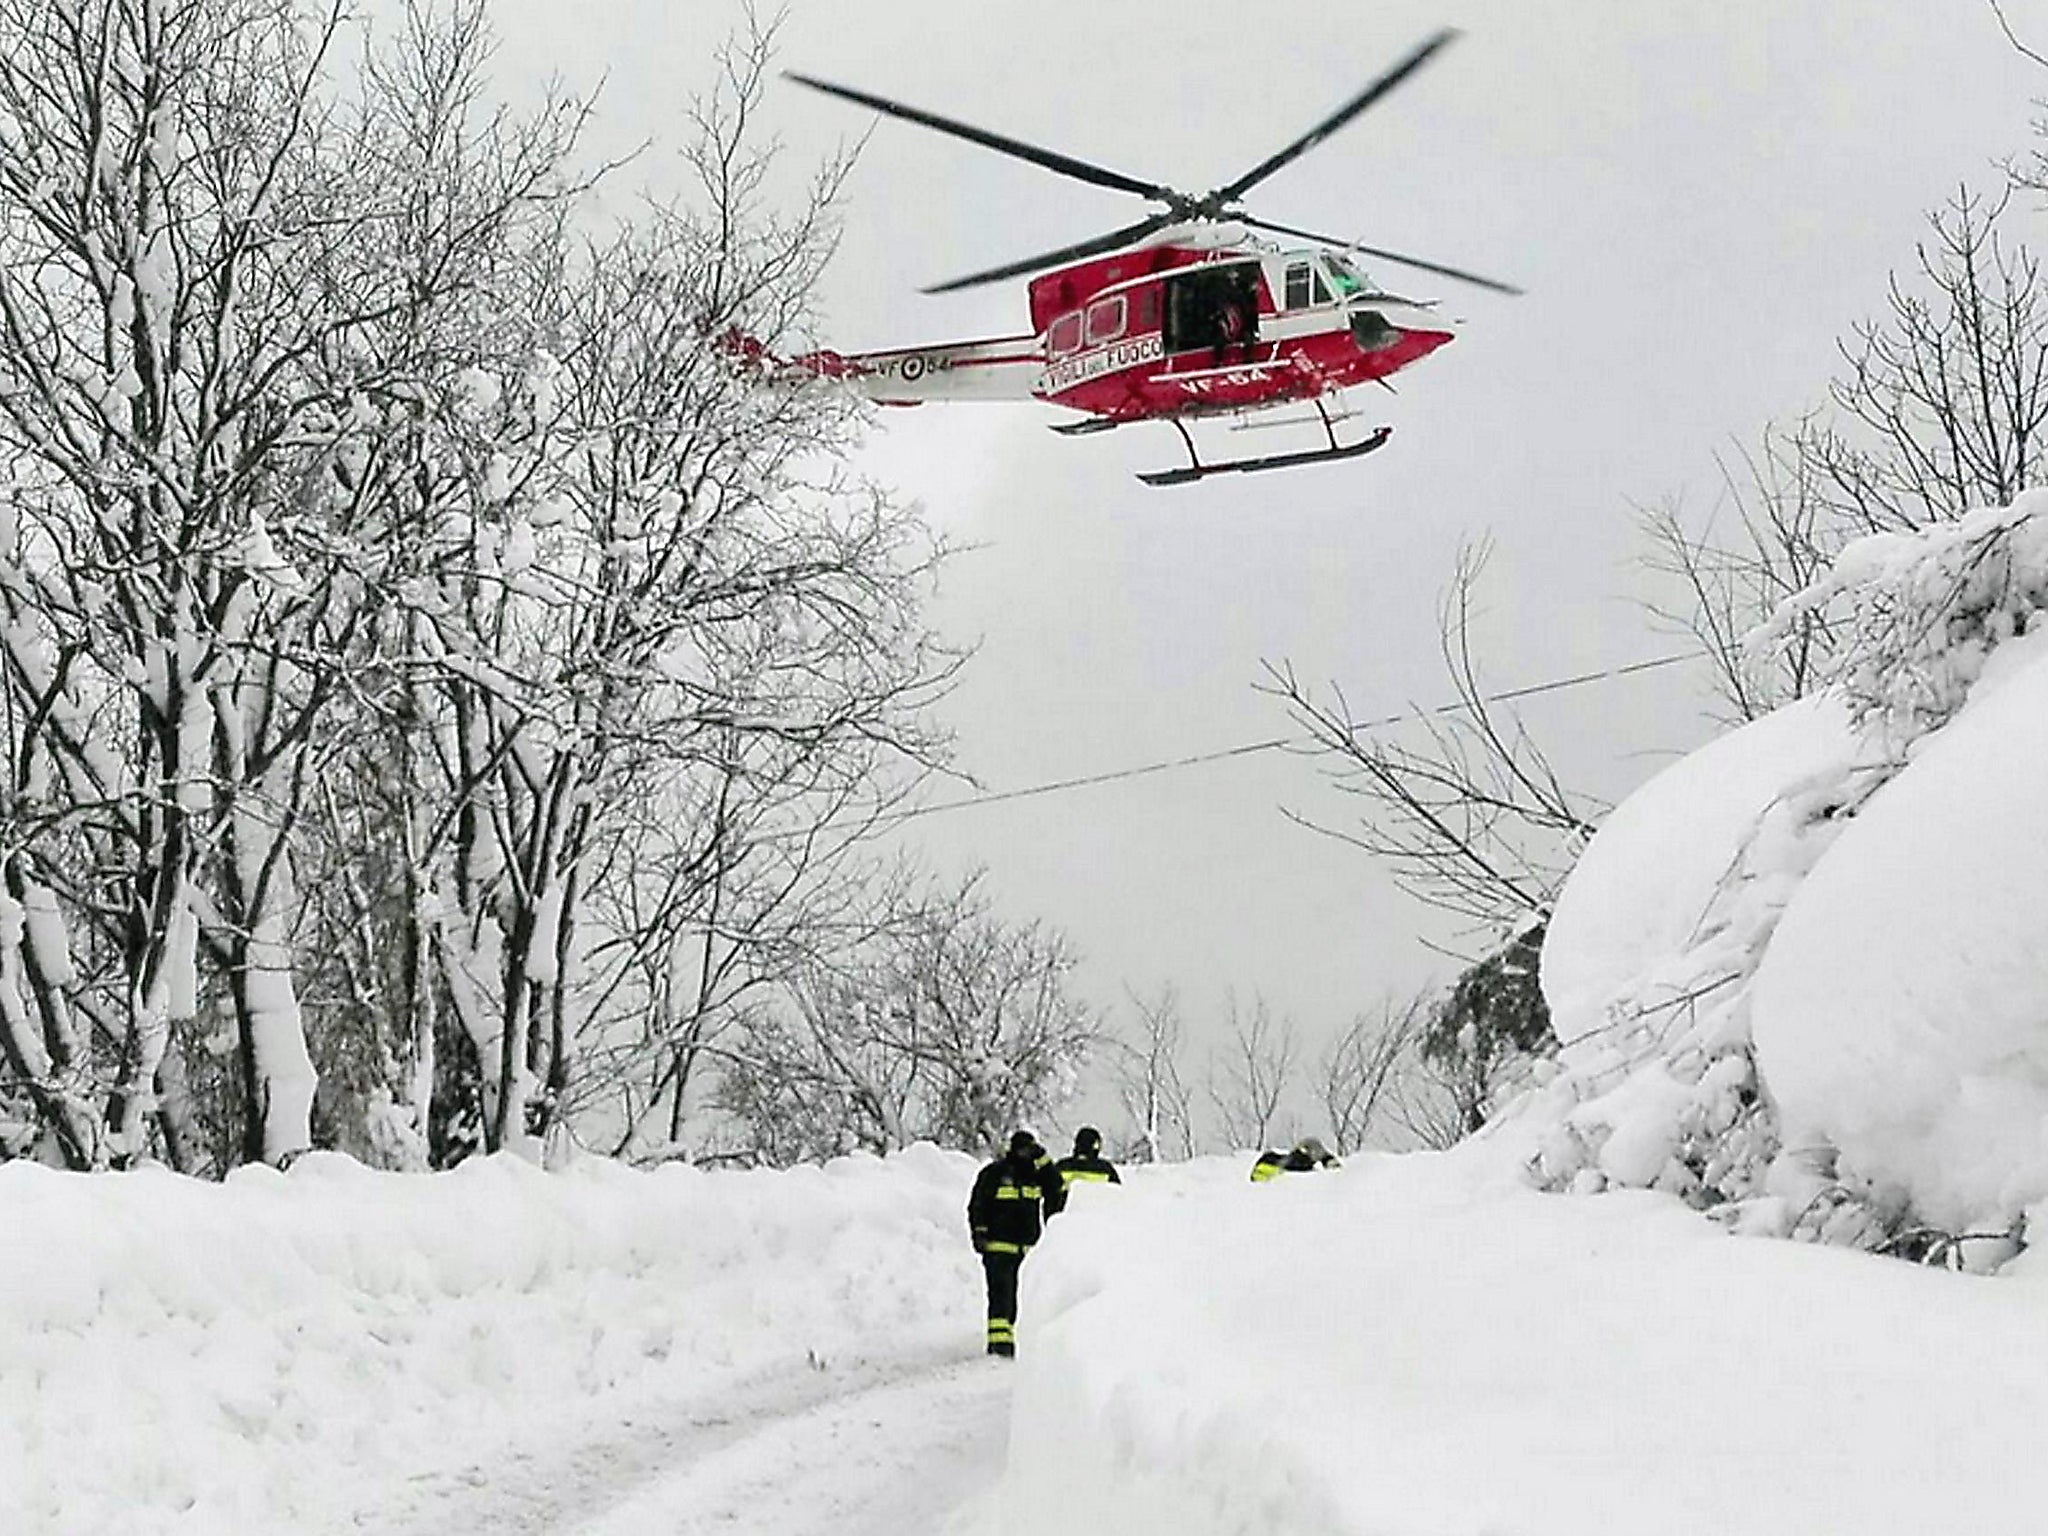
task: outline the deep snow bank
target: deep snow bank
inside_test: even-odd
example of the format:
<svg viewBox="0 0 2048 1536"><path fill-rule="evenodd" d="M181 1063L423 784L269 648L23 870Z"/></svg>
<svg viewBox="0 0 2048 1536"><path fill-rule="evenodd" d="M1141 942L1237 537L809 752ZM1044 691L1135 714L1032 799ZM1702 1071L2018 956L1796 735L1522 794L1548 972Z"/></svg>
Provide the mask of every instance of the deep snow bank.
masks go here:
<svg viewBox="0 0 2048 1536"><path fill-rule="evenodd" d="M1554 1078L1509 1115L1496 1133L1524 1145L1538 1180L1552 1189L1654 1188L1715 1203L1762 1196L1780 1143L1775 1115L1759 1091L1750 1048L1750 986L1788 903L1840 827L1834 812L1884 773L1841 700L1826 695L1802 701L1725 735L1663 770L1615 809L1594 837L1560 893L1545 940L1541 980L1562 1047ZM1750 1224L1782 1230L1792 1219L1783 1203L1747 1213Z"/></svg>
<svg viewBox="0 0 2048 1536"><path fill-rule="evenodd" d="M1759 1066L1782 1110L1788 1144L1826 1141L1867 1181L1902 1192L1918 1216L1954 1233L1984 1225L1997 1232L2048 1194L2048 859L2048 653L2032 639L2013 646L1996 687L1980 683L1967 706L1869 800L1802 884L1758 970L1751 1021Z"/></svg>
<svg viewBox="0 0 2048 1536"><path fill-rule="evenodd" d="M411 1482L516 1460L596 1414L616 1419L640 1403L706 1396L750 1373L953 1344L965 1355L978 1334L979 1270L965 1241L962 1214L973 1161L928 1148L783 1172L633 1171L596 1159L547 1175L510 1157L475 1162L443 1175L375 1173L337 1156L309 1156L283 1175L258 1167L215 1186L156 1171L79 1177L24 1163L0 1164L0 1531L11 1533L314 1532L381 1528L376 1513Z"/></svg>
<svg viewBox="0 0 2048 1536"><path fill-rule="evenodd" d="M1678 1011L1656 1005L1693 992L1735 963L1722 940L1745 945L1753 936L1723 901L1731 881L1741 879L1741 852L1761 819L1807 784L1832 782L1855 756L1858 740L1845 705L1833 698L1808 699L1712 741L1654 776L1611 812L1571 872L1546 930L1541 979L1555 1029L1567 1046L1589 1041L1642 1015ZM1786 891L1756 892L1765 904Z"/></svg>
<svg viewBox="0 0 2048 1536"><path fill-rule="evenodd" d="M1512 1159L1484 1146L1452 1155L1362 1159L1335 1173L1249 1186L1242 1163L1134 1178L1125 1190L1084 1191L1027 1265L1009 1468L1002 1488L1003 1536L1112 1531L1119 1536L1636 1536L1901 1536L1933 1530L2032 1536L2048 1517L2048 1464L2038 1454L2038 1425L2048 1409L2048 1281L1958 1277L1839 1249L1731 1238L1672 1199L1642 1192L1566 1201L1527 1189Z"/></svg>
<svg viewBox="0 0 2048 1536"><path fill-rule="evenodd" d="M2048 942L2048 773L2048 493L2034 493L1921 531L1859 540L1779 621L1824 608L1842 640L1825 690L1711 743L1646 785L1612 814L1565 885L1546 938L1542 981L1565 1046L1555 1072L1498 1133L1521 1142L1538 1180L1550 1188L1657 1187L1721 1209L1746 1230L1795 1233L1995 1264L2013 1249L2002 1237L2048 1194ZM1967 1246L1946 1241L1963 1232L1992 1234Z"/></svg>

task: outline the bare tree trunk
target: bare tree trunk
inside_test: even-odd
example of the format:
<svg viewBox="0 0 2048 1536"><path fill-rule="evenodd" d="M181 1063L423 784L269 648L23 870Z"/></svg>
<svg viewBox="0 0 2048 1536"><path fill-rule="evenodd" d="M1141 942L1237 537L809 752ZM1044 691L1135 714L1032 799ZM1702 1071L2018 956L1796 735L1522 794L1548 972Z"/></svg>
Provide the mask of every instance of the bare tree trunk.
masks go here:
<svg viewBox="0 0 2048 1536"><path fill-rule="evenodd" d="M1211 1063L1209 1094L1225 1138L1232 1149L1247 1150L1266 1146L1293 1083L1299 1057L1299 1042L1292 1020L1275 1023L1263 998L1256 998L1248 1016L1241 1013L1234 997L1229 1004L1232 1033L1228 1043Z"/></svg>
<svg viewBox="0 0 2048 1536"><path fill-rule="evenodd" d="M1414 1070L1416 1045L1430 1014L1427 995L1418 995L1403 1002L1385 1001L1374 1015L1359 1014L1320 1056L1315 1070L1332 1149L1343 1155L1362 1146L1404 1073Z"/></svg>

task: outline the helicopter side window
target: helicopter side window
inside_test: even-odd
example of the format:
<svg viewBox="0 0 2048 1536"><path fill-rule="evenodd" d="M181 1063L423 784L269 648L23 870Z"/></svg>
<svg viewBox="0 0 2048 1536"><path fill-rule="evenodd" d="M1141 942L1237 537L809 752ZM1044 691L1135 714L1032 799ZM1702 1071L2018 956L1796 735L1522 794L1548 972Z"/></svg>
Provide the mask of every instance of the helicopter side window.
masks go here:
<svg viewBox="0 0 2048 1536"><path fill-rule="evenodd" d="M1056 357L1073 352L1081 345L1083 329L1083 318L1079 311L1060 316L1051 326L1048 337L1048 351Z"/></svg>
<svg viewBox="0 0 2048 1536"><path fill-rule="evenodd" d="M1332 297L1321 272L1309 261L1290 263L1285 273L1286 309L1293 310L1331 303Z"/></svg>
<svg viewBox="0 0 2048 1536"><path fill-rule="evenodd" d="M1367 287L1364 278L1340 256L1333 255L1323 258L1338 293L1346 296L1363 291Z"/></svg>
<svg viewBox="0 0 2048 1536"><path fill-rule="evenodd" d="M1159 302L1159 290L1157 286L1148 285L1138 293L1135 328L1142 333L1149 332L1158 328L1160 323Z"/></svg>
<svg viewBox="0 0 2048 1536"><path fill-rule="evenodd" d="M1124 333L1127 315L1126 299L1120 295L1112 298L1099 301L1088 308L1086 320L1086 340L1091 345L1109 342Z"/></svg>

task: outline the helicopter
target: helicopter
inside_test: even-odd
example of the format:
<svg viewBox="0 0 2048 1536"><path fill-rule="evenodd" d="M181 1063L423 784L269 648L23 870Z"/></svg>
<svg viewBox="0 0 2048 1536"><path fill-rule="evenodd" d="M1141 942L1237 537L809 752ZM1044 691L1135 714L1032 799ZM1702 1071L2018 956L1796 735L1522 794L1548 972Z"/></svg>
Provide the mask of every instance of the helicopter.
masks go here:
<svg viewBox="0 0 2048 1536"><path fill-rule="evenodd" d="M1028 276L1029 333L868 352L813 351L787 361L802 374L835 380L879 405L908 406L934 401L1036 398L1081 414L1051 429L1066 436L1096 433L1140 422L1165 421L1179 431L1189 463L1138 475L1150 486L1179 485L1224 473L1264 471L1361 456L1384 445L1393 429L1383 425L1347 443L1327 402L1355 386L1381 382L1455 339L1455 327L1431 302L1404 298L1379 286L1357 262L1367 257L1513 295L1522 290L1474 272L1265 220L1243 210L1242 196L1345 126L1400 85L1460 34L1446 28L1431 36L1312 128L1241 175L1197 196L852 87L789 71L784 76L801 85L1040 166L1066 177L1147 198L1159 211L1107 233L923 289L932 295ZM1187 423L1230 415L1249 426L1253 416L1307 401L1328 440L1322 448L1204 462ZM1261 238L1254 231L1286 237L1287 245Z"/></svg>

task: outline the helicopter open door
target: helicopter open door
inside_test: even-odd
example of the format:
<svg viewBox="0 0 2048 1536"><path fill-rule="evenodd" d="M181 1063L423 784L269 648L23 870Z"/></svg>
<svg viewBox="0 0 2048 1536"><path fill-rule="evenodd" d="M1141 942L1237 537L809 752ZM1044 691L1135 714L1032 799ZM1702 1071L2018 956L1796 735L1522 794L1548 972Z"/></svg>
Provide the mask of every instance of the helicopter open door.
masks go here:
<svg viewBox="0 0 2048 1536"><path fill-rule="evenodd" d="M1170 360L1180 354L1198 354L1188 361L1214 366L1252 360L1258 340L1261 282L1258 261L1202 264L1171 273L1165 278L1166 296L1162 347Z"/></svg>

